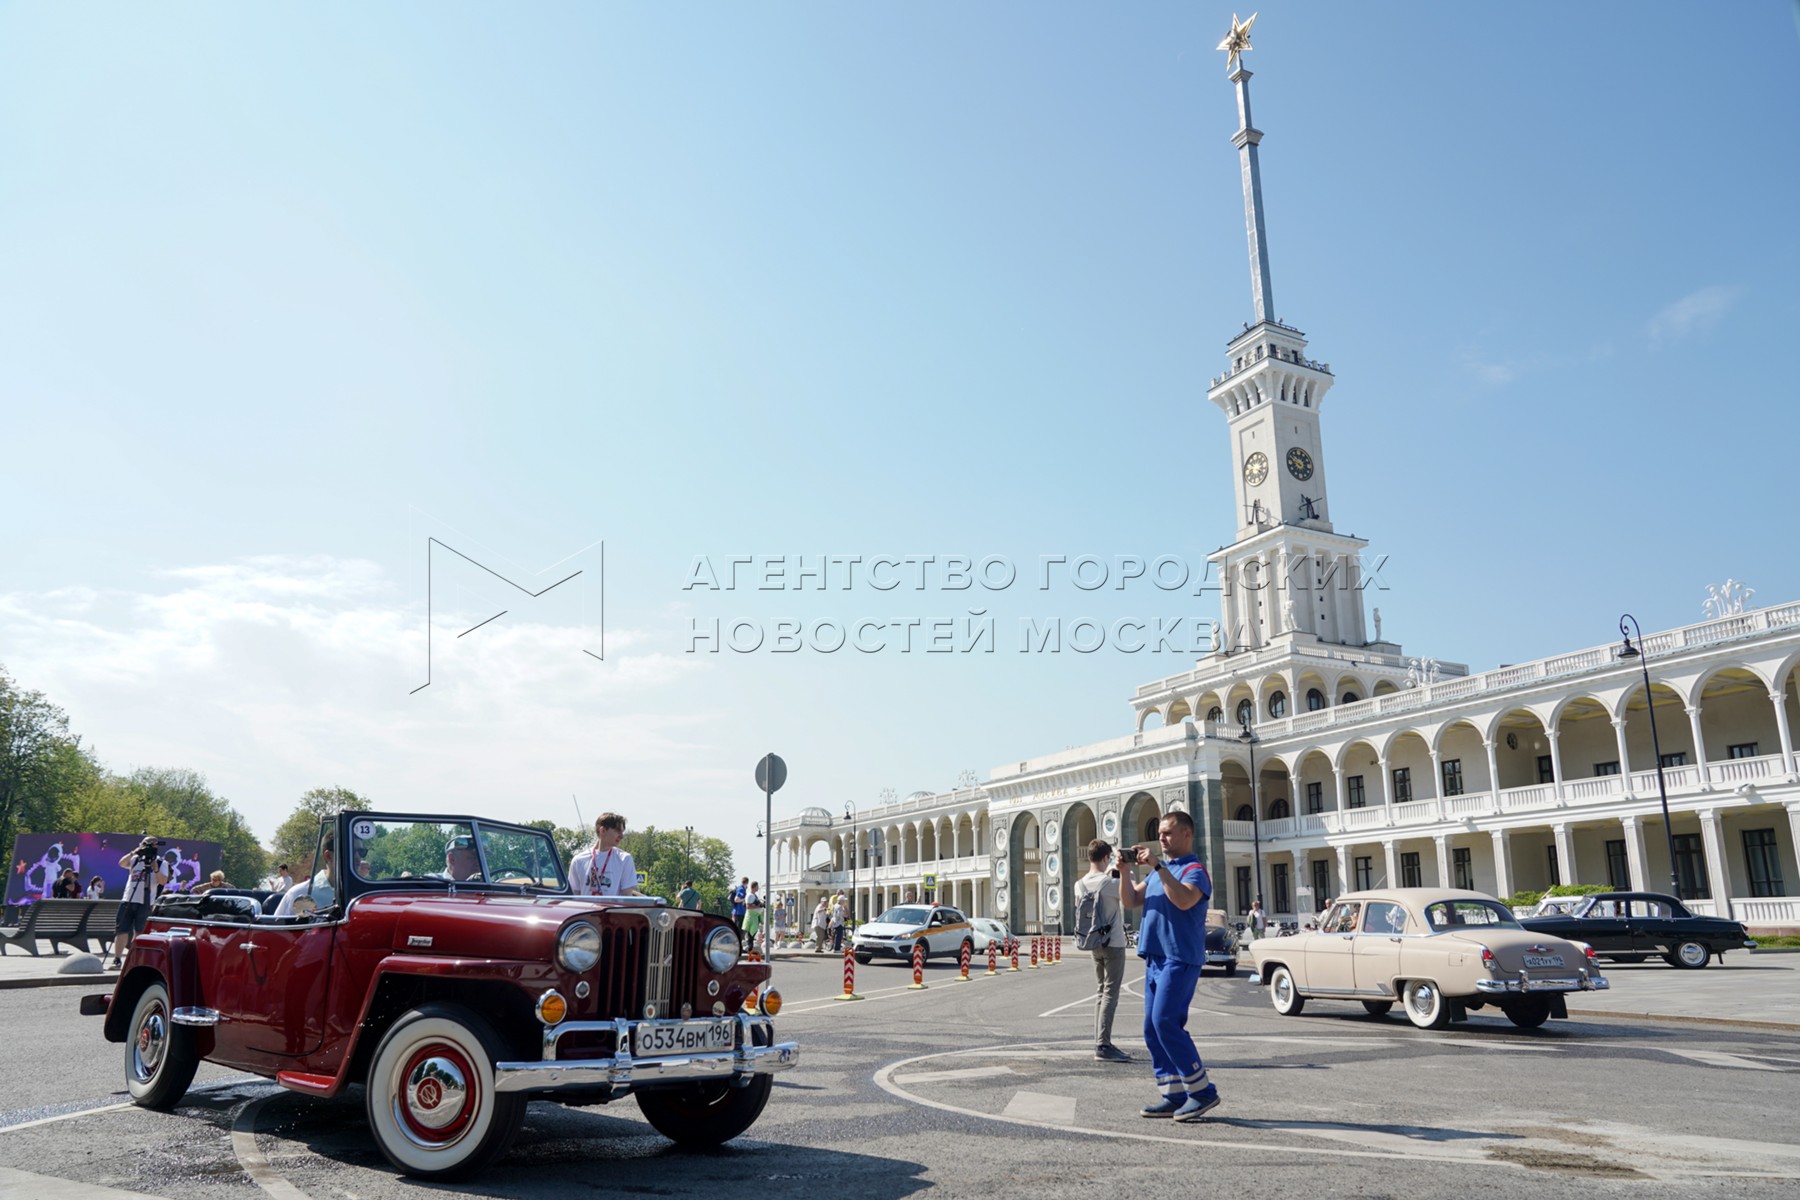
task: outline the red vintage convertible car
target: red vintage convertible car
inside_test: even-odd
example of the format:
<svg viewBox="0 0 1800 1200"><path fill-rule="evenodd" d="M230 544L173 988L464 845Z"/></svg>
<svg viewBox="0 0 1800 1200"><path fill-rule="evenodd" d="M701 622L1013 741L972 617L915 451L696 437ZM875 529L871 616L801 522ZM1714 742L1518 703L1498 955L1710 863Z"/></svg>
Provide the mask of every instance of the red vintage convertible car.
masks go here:
<svg viewBox="0 0 1800 1200"><path fill-rule="evenodd" d="M163 898L130 951L113 993L84 998L82 1012L105 1016L105 1038L123 1044L127 1088L137 1105L168 1110L182 1098L201 1059L269 1077L297 1092L329 1098L353 1083L365 1086L368 1122L384 1155L406 1175L438 1179L466 1176L503 1153L522 1122L528 1098L588 1106L632 1095L651 1125L680 1144L713 1145L744 1133L765 1108L774 1072L796 1064L797 1045L776 1040L772 1018L781 1006L766 965L742 962L739 936L727 920L646 898L574 897L551 839L544 831L480 819L352 812L323 821L311 873L282 896L232 890Z"/></svg>

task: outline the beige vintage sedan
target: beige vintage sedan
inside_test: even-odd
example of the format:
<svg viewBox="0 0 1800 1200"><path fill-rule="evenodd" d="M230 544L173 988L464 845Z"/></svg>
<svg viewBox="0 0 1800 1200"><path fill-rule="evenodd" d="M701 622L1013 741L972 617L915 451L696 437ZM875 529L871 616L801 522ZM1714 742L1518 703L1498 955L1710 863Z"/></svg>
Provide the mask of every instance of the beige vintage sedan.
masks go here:
<svg viewBox="0 0 1800 1200"><path fill-rule="evenodd" d="M1479 892L1430 888L1397 888L1345 894L1322 914L1318 931L1255 941L1249 946L1255 970L1251 982L1268 986L1275 1009L1284 1015L1298 1015L1309 998L1360 1001L1371 1015L1385 1015L1397 1000L1419 1028L1440 1029L1484 1006L1497 1006L1516 1026L1535 1029L1551 1017L1566 1018L1566 993L1609 988L1586 945L1524 930L1505 905Z"/></svg>

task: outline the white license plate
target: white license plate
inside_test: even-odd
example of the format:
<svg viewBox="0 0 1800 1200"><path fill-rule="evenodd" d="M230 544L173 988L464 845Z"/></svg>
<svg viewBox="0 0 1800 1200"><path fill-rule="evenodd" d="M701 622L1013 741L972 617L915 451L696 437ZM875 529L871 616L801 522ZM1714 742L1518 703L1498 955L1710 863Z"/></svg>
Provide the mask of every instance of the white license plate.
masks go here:
<svg viewBox="0 0 1800 1200"><path fill-rule="evenodd" d="M1531 955L1524 955L1524 965L1529 968L1560 967L1564 965L1563 955Z"/></svg>
<svg viewBox="0 0 1800 1200"><path fill-rule="evenodd" d="M730 1051L734 1046L733 1021L728 1019L651 1025L638 1025L633 1028L633 1057L643 1058L695 1052Z"/></svg>

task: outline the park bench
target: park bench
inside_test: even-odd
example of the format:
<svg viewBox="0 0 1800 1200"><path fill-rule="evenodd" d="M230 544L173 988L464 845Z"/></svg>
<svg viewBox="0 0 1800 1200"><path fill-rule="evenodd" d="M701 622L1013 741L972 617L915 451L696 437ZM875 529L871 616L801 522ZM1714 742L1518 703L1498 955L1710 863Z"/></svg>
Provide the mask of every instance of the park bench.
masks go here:
<svg viewBox="0 0 1800 1200"><path fill-rule="evenodd" d="M88 937L97 937L103 942L112 935L119 901L70 900L41 900L24 909L19 924L11 927L0 927L0 956L9 946L18 945L34 956L38 955L37 940L49 941L53 952L60 943L89 953Z"/></svg>

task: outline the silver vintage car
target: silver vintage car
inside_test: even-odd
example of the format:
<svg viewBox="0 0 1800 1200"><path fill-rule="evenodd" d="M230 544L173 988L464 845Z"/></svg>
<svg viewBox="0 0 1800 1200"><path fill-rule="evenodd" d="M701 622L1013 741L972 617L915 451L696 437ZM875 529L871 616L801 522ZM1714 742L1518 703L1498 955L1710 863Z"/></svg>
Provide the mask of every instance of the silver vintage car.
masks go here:
<svg viewBox="0 0 1800 1200"><path fill-rule="evenodd" d="M1322 914L1317 932L1253 942L1249 947L1255 970L1252 982L1268 986L1277 1012L1296 1016L1311 998L1358 1001L1373 1015L1386 1015L1398 1001L1416 1027L1438 1030L1484 1006L1495 1005L1519 1028L1536 1028L1551 1017L1566 1018L1566 994L1608 988L1587 945L1525 930L1505 905L1479 892L1431 888L1399 888L1345 894Z"/></svg>

